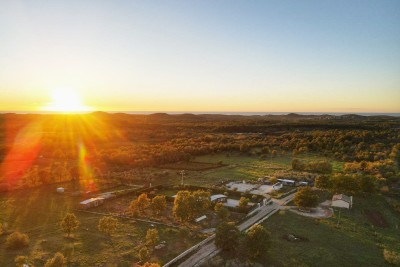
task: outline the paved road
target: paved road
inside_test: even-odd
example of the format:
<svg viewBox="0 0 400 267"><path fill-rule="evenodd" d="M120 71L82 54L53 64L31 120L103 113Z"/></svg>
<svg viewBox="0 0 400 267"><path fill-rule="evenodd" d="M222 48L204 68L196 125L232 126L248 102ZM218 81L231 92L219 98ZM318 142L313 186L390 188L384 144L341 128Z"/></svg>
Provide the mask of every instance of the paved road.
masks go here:
<svg viewBox="0 0 400 267"><path fill-rule="evenodd" d="M292 200L295 194L292 194L280 200L276 200L274 199L272 204L265 206L261 207L259 212L255 215L251 217L247 220L240 224L238 227L240 231L244 231L261 220L263 220L267 218L273 214L281 208L281 205L284 205ZM194 254L186 260L179 265L179 267L189 267L198 266L206 260L214 256L221 251L215 246L214 241L212 241L201 248Z"/></svg>

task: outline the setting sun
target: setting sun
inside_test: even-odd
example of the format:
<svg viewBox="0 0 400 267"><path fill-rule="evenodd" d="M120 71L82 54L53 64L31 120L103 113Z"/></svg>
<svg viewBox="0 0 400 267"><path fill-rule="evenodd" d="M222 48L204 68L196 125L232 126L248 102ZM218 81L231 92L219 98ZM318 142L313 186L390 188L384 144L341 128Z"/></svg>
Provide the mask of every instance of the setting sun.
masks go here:
<svg viewBox="0 0 400 267"><path fill-rule="evenodd" d="M76 112L89 111L92 109L84 105L81 98L76 90L69 88L58 88L53 91L51 96L53 100L47 105L42 109L48 111L65 112Z"/></svg>

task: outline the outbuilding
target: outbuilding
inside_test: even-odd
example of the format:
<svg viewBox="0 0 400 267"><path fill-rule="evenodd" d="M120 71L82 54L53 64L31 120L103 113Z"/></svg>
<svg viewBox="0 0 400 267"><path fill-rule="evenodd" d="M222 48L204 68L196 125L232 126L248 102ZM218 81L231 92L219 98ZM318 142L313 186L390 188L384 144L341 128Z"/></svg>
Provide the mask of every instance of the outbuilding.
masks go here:
<svg viewBox="0 0 400 267"><path fill-rule="evenodd" d="M227 196L226 196L222 194L215 194L217 195L212 195L210 198L211 202L214 203L222 203L227 202Z"/></svg>
<svg viewBox="0 0 400 267"><path fill-rule="evenodd" d="M353 201L353 197L342 194L337 194L332 197L332 202L331 206L333 207L350 209L352 207Z"/></svg>
<svg viewBox="0 0 400 267"><path fill-rule="evenodd" d="M65 191L66 190L62 187L60 187L56 189L56 192L59 193L64 193Z"/></svg>
<svg viewBox="0 0 400 267"><path fill-rule="evenodd" d="M283 183L283 185L286 185L295 186L296 182L297 181L286 179L278 179L276 180Z"/></svg>
<svg viewBox="0 0 400 267"><path fill-rule="evenodd" d="M79 205L81 209L86 209L94 207L96 207L103 204L104 202L104 198L98 197L96 198L92 198L85 200L79 203L81 204Z"/></svg>

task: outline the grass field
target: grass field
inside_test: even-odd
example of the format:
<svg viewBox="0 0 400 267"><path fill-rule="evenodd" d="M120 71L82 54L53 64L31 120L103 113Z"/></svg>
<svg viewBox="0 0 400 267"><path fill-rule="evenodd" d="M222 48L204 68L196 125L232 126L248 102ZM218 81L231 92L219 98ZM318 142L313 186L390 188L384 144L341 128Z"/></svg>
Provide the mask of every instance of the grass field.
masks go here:
<svg viewBox="0 0 400 267"><path fill-rule="evenodd" d="M273 216L264 222L264 226L270 230L272 238L272 245L267 257L268 263L274 266L322 266L326 267L347 266L363 266L367 267L384 266L392 266L385 263L383 256L383 248L388 248L400 252L400 231L398 228L400 221L400 216L394 213L381 196L370 196L363 198L355 197L354 208L350 211L345 211L341 212L341 221L339 229L335 227L338 219L338 212L332 218L319 221L309 218L300 216L287 211ZM370 221L366 218L365 213L367 209L380 211L384 216L390 227L384 228L373 227ZM283 237L290 233L308 240L307 241L293 242L289 242Z"/></svg>
<svg viewBox="0 0 400 267"><path fill-rule="evenodd" d="M0 221L7 222L9 232L18 230L29 235L30 239L30 244L28 248L15 251L5 249L6 234L0 236L0 266L14 266L14 258L19 255L26 255L37 266L43 266L45 261L57 251L61 252L70 259L69 266L94 266L99 263L109 266L129 266L138 261L138 251L147 231L151 226L145 223L133 222L129 220L119 219L120 226L111 239L108 238L97 230L98 221L103 216L73 210L81 199L63 195L56 194L54 186L47 186L35 189L20 190L0 196L0 201L11 200L13 204L9 209L0 209ZM149 260L161 263L166 262L200 240L197 236L190 235L183 238L178 238L177 229L157 225L160 235L160 240L166 240L166 248L154 252ZM81 223L80 228L71 239L66 238L60 228L59 223L68 210L76 214Z"/></svg>
<svg viewBox="0 0 400 267"><path fill-rule="evenodd" d="M228 165L219 168L201 171L188 171L185 177L185 183L196 185L211 186L222 181L233 180L237 181L248 180L255 180L262 177L273 174L278 171L287 171L291 169L292 159L297 158L305 162L321 160L328 160L333 166L334 171L340 171L343 167L343 162L339 162L328 158L313 154L301 155L294 157L291 155L281 155L276 157L261 159L257 156L253 156L236 154L232 154L228 156L225 154L217 154L215 155L211 155L196 157L196 162L215 163L221 162Z"/></svg>

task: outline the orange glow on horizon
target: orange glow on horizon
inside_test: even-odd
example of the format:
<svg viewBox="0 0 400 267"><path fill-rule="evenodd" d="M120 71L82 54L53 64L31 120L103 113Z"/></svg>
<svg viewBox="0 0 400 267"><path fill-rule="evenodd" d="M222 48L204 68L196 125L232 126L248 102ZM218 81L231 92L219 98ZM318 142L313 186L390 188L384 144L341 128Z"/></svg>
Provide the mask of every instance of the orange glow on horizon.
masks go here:
<svg viewBox="0 0 400 267"><path fill-rule="evenodd" d="M63 112L67 113L80 112L92 111L92 108L84 105L81 98L76 90L69 88L58 88L52 91L52 101L47 105L41 108L45 111Z"/></svg>

